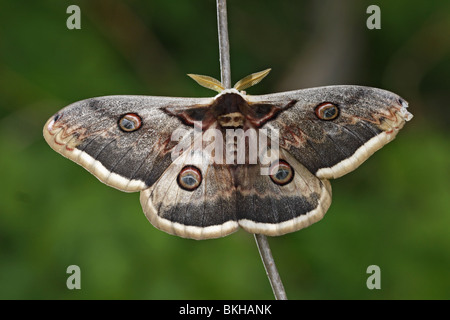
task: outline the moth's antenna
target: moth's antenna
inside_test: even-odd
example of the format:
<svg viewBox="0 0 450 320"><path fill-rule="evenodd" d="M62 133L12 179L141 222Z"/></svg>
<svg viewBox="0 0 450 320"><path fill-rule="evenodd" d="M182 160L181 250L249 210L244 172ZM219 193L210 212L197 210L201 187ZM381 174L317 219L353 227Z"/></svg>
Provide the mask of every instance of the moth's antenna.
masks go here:
<svg viewBox="0 0 450 320"><path fill-rule="evenodd" d="M263 71L251 74L238 81L234 86L235 90L241 91L246 89L259 83L263 78L267 76L271 69L269 69L271 68L263 70Z"/></svg>
<svg viewBox="0 0 450 320"><path fill-rule="evenodd" d="M219 46L222 85L227 89L231 88L231 73L230 68L229 43L227 21L227 17L226 0L217 0L217 14L218 24ZM259 234L254 234L255 239L269 280L276 299L279 300L288 300L284 288L284 287L276 267L266 236ZM259 81L271 70L266 70L260 73L267 72L259 77ZM244 82L252 84L252 81Z"/></svg>
<svg viewBox="0 0 450 320"><path fill-rule="evenodd" d="M216 91L220 93L221 92L225 89L223 85L216 79L212 77L203 75L191 74L186 74L190 77L203 87Z"/></svg>

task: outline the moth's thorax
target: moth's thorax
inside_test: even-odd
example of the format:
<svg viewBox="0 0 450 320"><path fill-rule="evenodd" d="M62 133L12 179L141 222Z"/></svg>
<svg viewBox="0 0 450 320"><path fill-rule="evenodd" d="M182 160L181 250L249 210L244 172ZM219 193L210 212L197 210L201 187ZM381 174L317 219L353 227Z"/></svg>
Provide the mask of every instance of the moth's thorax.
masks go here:
<svg viewBox="0 0 450 320"><path fill-rule="evenodd" d="M221 127L228 128L242 128L244 124L245 118L243 114L239 112L234 112L222 115L221 115L217 117L218 123L219 123Z"/></svg>
<svg viewBox="0 0 450 320"><path fill-rule="evenodd" d="M249 108L248 104L243 97L237 90L233 89L229 89L215 97L214 103L212 107L212 112L217 120L220 126L224 128L243 128L245 121L245 115Z"/></svg>

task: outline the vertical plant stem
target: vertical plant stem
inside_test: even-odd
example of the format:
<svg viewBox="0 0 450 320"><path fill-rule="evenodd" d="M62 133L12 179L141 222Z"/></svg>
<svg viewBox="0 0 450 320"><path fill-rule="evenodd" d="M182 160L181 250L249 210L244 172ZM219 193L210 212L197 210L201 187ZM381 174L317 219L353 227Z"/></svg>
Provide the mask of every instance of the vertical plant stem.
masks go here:
<svg viewBox="0 0 450 320"><path fill-rule="evenodd" d="M217 0L217 14L218 26L219 46L221 77L222 85L226 88L231 88L231 70L230 65L229 44L227 16L226 0ZM266 236L259 234L254 234L258 249L262 260L270 283L275 297L278 300L288 300L274 260Z"/></svg>
<svg viewBox="0 0 450 320"><path fill-rule="evenodd" d="M218 27L219 49L220 59L221 79L222 85L226 88L231 88L231 76L229 40L228 34L227 13L226 0L217 0L217 13Z"/></svg>
<svg viewBox="0 0 450 320"><path fill-rule="evenodd" d="M259 234L254 234L255 239L260 253L261 258L263 262L267 275L273 291L274 295L277 300L287 300L287 298L283 284L280 277L274 260L272 255L268 241L266 236Z"/></svg>

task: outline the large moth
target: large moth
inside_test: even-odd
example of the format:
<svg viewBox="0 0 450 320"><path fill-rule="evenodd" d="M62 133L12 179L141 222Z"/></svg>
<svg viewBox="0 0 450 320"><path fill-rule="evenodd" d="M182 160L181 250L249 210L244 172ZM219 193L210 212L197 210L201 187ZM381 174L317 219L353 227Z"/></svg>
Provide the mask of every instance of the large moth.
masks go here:
<svg viewBox="0 0 450 320"><path fill-rule="evenodd" d="M189 75L200 84L217 91L217 95L211 98L192 98L145 96L107 96L88 99L73 103L52 116L43 127L44 138L53 149L84 167L106 184L126 192L141 191L140 201L145 215L154 226L168 233L188 238L203 239L222 237L242 228L249 232L275 236L302 229L321 219L331 205L331 187L328 179L337 178L355 169L377 150L392 140L403 126L413 116L407 110L407 102L394 93L379 89L360 86L330 86L263 95L247 95L243 90L257 83L268 73L269 69L244 78L231 89L225 89L219 81L207 76Z"/></svg>

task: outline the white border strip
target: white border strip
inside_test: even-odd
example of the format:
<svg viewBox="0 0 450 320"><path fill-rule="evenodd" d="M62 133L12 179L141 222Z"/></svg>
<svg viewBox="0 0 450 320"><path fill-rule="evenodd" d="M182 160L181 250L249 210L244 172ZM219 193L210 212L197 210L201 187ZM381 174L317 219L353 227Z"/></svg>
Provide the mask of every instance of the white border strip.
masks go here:
<svg viewBox="0 0 450 320"><path fill-rule="evenodd" d="M189 238L199 240L223 237L238 230L239 224L235 221L231 220L219 225L214 225L206 227L190 226L168 220L159 216L156 209L153 204L150 197L151 195L151 188L141 191L140 199L143 210L147 218L153 226L167 233L185 238Z"/></svg>
<svg viewBox="0 0 450 320"><path fill-rule="evenodd" d="M331 204L331 185L328 180L322 180L323 185L321 189L322 193L317 207L313 210L305 214L303 214L292 219L279 223L260 223L245 219L239 220L239 224L246 232L263 234L270 236L277 236L296 231L307 227L316 222L320 221L324 216Z"/></svg>
<svg viewBox="0 0 450 320"><path fill-rule="evenodd" d="M85 152L75 148L66 147L70 144L76 145L73 141L74 137L69 136L59 141L60 135L64 133L62 127L56 134L52 133L53 117L49 119L44 127L43 134L46 141L55 151L83 167L95 176L102 182L110 186L126 192L136 192L148 188L148 187L143 181L135 179L130 180L116 173L110 171L97 160Z"/></svg>
<svg viewBox="0 0 450 320"><path fill-rule="evenodd" d="M329 168L322 168L317 171L315 175L321 179L333 179L338 178L354 170L367 160L371 155L396 137L397 130L393 130L395 131L390 133L383 132L375 136L369 140L355 151L352 156L348 158L343 160L335 165Z"/></svg>

